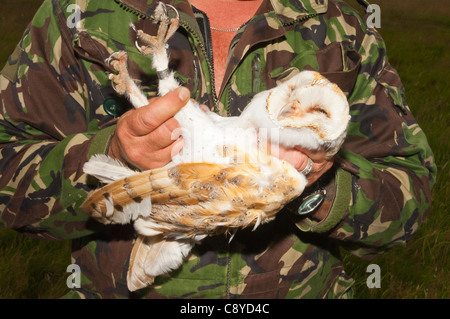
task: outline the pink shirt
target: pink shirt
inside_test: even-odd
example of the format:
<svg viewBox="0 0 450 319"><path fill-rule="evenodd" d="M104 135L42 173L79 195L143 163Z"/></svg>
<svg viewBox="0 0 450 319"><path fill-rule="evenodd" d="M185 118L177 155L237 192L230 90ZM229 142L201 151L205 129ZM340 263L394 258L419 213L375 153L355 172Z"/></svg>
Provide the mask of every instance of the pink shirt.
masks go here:
<svg viewBox="0 0 450 319"><path fill-rule="evenodd" d="M191 0L192 5L206 13L210 22L210 27L221 29L234 29L239 27L248 21L255 13L263 0ZM224 77L229 47L234 36L236 35L237 31L229 32L219 31L211 29L214 65L215 87L217 94L219 91Z"/></svg>

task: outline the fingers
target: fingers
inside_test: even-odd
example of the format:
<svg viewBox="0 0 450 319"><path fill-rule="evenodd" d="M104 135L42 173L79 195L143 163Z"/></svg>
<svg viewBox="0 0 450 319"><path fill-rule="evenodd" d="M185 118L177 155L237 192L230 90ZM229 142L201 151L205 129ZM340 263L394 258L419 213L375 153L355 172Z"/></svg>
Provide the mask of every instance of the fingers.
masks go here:
<svg viewBox="0 0 450 319"><path fill-rule="evenodd" d="M204 112L205 112L205 113L210 111L210 108L207 106L203 104L202 104L198 106L201 108L200 109Z"/></svg>
<svg viewBox="0 0 450 319"><path fill-rule="evenodd" d="M118 121L116 132L111 141L109 150L109 154L114 157L142 170L161 167L170 162L172 156L181 150L182 146L179 136L179 123L175 120L174 115L189 101L190 93L188 89L181 87L162 97L151 99L148 105L138 109L134 109L124 114Z"/></svg>
<svg viewBox="0 0 450 319"><path fill-rule="evenodd" d="M152 131L145 135L137 137L141 142L143 146L149 150L153 150L162 149L167 147L174 143L178 137L175 133L179 127L178 122L174 118L170 118Z"/></svg>
<svg viewBox="0 0 450 319"><path fill-rule="evenodd" d="M300 171L306 167L308 159L308 156L298 150L284 147L285 146L270 143L270 146L271 154L292 164L296 169Z"/></svg>
<svg viewBox="0 0 450 319"><path fill-rule="evenodd" d="M308 182L308 186L313 184L315 182L332 167L334 162L333 158L329 158L324 151L314 151L298 147L294 149L299 153L303 154L303 161L298 170L301 171L305 169L307 165L308 158L310 158L313 163L311 171L306 175Z"/></svg>
<svg viewBox="0 0 450 319"><path fill-rule="evenodd" d="M147 106L134 110L134 113L132 117L127 117L126 120L129 121L128 126L133 129L133 134L137 136L142 136L146 135L160 127L163 123L170 131L174 126L173 120L171 123L165 123L170 119L186 104L190 96L189 90L183 87L181 87L171 92L167 93L164 97L152 99Z"/></svg>
<svg viewBox="0 0 450 319"><path fill-rule="evenodd" d="M272 154L292 164L297 170L301 172L307 167L308 163L308 158L310 158L313 163L311 171L306 175L308 181L308 185L312 184L316 181L326 172L333 166L333 159L326 156L326 153L322 151L314 151L298 147L294 148L287 148L281 145L270 144L271 154Z"/></svg>

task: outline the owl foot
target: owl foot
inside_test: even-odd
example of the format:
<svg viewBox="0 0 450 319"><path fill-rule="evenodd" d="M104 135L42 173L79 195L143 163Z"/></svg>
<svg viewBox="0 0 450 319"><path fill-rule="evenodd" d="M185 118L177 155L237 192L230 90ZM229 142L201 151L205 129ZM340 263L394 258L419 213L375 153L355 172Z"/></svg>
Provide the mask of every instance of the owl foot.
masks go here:
<svg viewBox="0 0 450 319"><path fill-rule="evenodd" d="M135 26L130 22L130 27L137 33L137 37L144 45L140 46L136 40L136 46L141 53L145 55L155 55L166 54L167 44L168 40L173 36L179 25L179 16L177 10L173 6L164 4L165 3L160 2L156 8L154 15L154 19L159 22L159 27L156 36L152 36L146 33L141 30L137 30ZM167 8L167 6L171 7L177 14L177 18L169 18Z"/></svg>
<svg viewBox="0 0 450 319"><path fill-rule="evenodd" d="M120 95L124 95L128 98L135 108L139 108L148 104L148 101L146 97L141 91L131 77L128 71L127 65L128 59L127 53L124 51L114 52L109 58L104 61L111 66L118 74L110 73L108 77L112 82L112 86L115 91Z"/></svg>
<svg viewBox="0 0 450 319"><path fill-rule="evenodd" d="M130 22L130 27L137 33L137 40L135 44L138 50L143 54L152 56L152 65L156 72L159 82L159 95L163 96L167 93L175 89L180 85L174 76L174 72L169 70L169 55L167 50L168 46L167 42L175 33L179 25L179 15L177 10L173 6L160 2L156 8L153 18L159 23L157 34L154 36L147 34L141 30L137 30L135 26ZM167 8L169 7L176 12L176 18L169 18ZM142 44L138 45L138 40Z"/></svg>
<svg viewBox="0 0 450 319"><path fill-rule="evenodd" d="M118 74L110 73L108 76L112 82L112 86L115 91L119 94L124 95L127 91L127 87L132 80L128 72L127 65L127 61L128 59L126 51L119 51L114 53L104 61L111 66Z"/></svg>

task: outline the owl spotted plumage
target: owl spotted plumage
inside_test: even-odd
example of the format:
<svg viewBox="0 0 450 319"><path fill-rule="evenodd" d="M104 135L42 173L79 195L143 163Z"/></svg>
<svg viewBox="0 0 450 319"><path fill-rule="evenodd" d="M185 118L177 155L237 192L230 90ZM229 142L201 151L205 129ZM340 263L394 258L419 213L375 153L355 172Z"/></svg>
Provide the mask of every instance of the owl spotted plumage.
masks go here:
<svg viewBox="0 0 450 319"><path fill-rule="evenodd" d="M133 291L151 284L155 276L161 275L179 267L195 243L210 235L228 234L232 236L238 230L247 227L257 228L261 223L269 222L289 202L301 194L307 183L305 176L297 171L292 165L272 155L265 140L288 147L300 146L313 150L324 151L330 158L338 151L344 139L349 118L348 103L340 89L316 72L303 71L273 89L259 93L249 104L239 117L222 117L212 112L204 112L196 102L190 101L175 116L180 125L184 143L183 149L172 158L172 162L162 168L142 172L133 170L118 161L103 155L94 156L84 165L85 172L96 177L107 185L91 193L83 205L84 211L102 223L133 224L138 236L131 254L127 280L129 289ZM137 32L138 48L143 54L152 55L152 64L159 76L159 94L163 95L179 86L168 66L167 41L174 33L178 25L178 17L169 19L166 6L160 2L153 17L161 24L156 36L147 35L131 26ZM129 76L126 65L127 57L126 52L117 52L107 60L118 73L109 75L118 94L125 94L136 108L148 105L147 99Z"/></svg>

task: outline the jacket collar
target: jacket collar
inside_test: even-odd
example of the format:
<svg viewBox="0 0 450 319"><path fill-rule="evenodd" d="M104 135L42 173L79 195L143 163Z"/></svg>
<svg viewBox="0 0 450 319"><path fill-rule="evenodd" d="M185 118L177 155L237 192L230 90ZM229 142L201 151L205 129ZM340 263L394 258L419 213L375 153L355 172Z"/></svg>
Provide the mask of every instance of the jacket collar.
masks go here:
<svg viewBox="0 0 450 319"><path fill-rule="evenodd" d="M277 15L283 20L296 20L308 15L325 13L328 8L328 0L311 0L289 1L288 7L285 3L288 1L270 0L275 13Z"/></svg>
<svg viewBox="0 0 450 319"><path fill-rule="evenodd" d="M284 4L288 1L272 0L264 0L270 3L273 8L274 13L281 19L285 21L289 21L296 20L308 15L315 14L320 14L326 12L328 7L328 0L308 0L290 1L288 5ZM160 0L153 0L149 1L141 0L113 0L119 3L126 6L130 9L135 10L137 14L142 14L147 16L151 16L156 5ZM173 5L182 12L190 12L189 7L190 5L188 0L179 0ZM170 4L174 2L169 0L162 0L164 2Z"/></svg>

